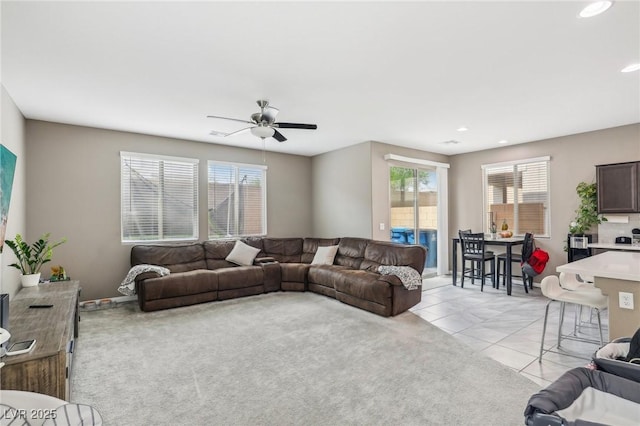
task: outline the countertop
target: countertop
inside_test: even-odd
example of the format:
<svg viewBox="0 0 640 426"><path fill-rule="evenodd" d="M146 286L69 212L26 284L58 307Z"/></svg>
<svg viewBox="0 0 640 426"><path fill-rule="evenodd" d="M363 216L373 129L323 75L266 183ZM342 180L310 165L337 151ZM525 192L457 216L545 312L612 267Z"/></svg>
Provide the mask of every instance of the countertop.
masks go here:
<svg viewBox="0 0 640 426"><path fill-rule="evenodd" d="M587 245L590 248L605 249L612 250L635 251L640 251L640 246L634 246L630 244L626 244L604 243L591 243Z"/></svg>
<svg viewBox="0 0 640 426"><path fill-rule="evenodd" d="M640 282L640 252L614 251L609 251L563 265L558 266L555 271L560 272L573 273L587 276L600 277L627 280Z"/></svg>

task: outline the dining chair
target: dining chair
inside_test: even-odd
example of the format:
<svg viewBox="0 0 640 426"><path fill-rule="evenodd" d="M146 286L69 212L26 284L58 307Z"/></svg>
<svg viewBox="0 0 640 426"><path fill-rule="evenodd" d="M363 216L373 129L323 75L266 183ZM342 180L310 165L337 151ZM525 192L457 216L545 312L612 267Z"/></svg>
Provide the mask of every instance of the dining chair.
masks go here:
<svg viewBox="0 0 640 426"><path fill-rule="evenodd" d="M495 262L494 252L485 250L484 233L472 233L463 231L459 231L459 237L462 249L462 265L461 288L464 288L464 277L470 278L473 285L476 278L481 280L481 290L482 292L487 274L491 277L493 287L496 287ZM490 262L490 271L486 273L486 262ZM469 268L467 268L467 261L471 262ZM478 271L476 273L476 265Z"/></svg>
<svg viewBox="0 0 640 426"><path fill-rule="evenodd" d="M560 302L560 312L557 347L560 348L562 339L566 339L599 344L601 348L604 344L600 312L608 306L608 297L603 295L600 291L597 292L589 289L585 290L569 290L561 288L559 278L554 275L549 275L542 280L541 285L542 294L549 299L545 311L540 349L539 364L542 360L543 350L550 304L555 301ZM564 320L565 308L567 303L574 304L578 307L583 306L594 309L597 314L600 341L576 336L575 329L573 335L562 335L562 328Z"/></svg>
<svg viewBox="0 0 640 426"><path fill-rule="evenodd" d="M524 239L521 252L520 254L516 253L512 253L511 260L512 264L518 264L517 268L521 271L521 275L515 275L512 273L512 278L516 278L521 279L526 293L528 293L528 289L533 289L533 277L526 274L522 267L524 263L527 259L523 258L528 255L525 253L531 253L530 247L533 243L533 234L529 233L526 233ZM497 283L499 288L501 275L503 280L503 285L506 285L506 266L507 258L506 253L501 253L496 256L497 266ZM512 271L514 270L512 265Z"/></svg>

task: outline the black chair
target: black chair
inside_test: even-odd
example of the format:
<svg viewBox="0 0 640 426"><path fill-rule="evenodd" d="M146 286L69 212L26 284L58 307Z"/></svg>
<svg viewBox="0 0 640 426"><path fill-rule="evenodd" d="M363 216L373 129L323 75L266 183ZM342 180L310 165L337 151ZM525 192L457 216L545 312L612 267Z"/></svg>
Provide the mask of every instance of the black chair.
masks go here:
<svg viewBox="0 0 640 426"><path fill-rule="evenodd" d="M490 275L492 282L492 286L496 288L496 282L495 257L493 251L485 251L484 233L468 233L464 231L458 231L462 249L462 267L461 288L464 288L464 277L470 278L473 285L476 278L481 280L481 291L483 291L486 276ZM490 262L491 267L490 272L486 272L486 262ZM467 261L471 262L470 267L467 269Z"/></svg>
<svg viewBox="0 0 640 426"><path fill-rule="evenodd" d="M518 263L518 269L521 271L521 275L512 275L512 278L516 278L521 279L524 285L525 292L528 293L528 289L533 289L533 277L526 274L522 268L522 266L529 258L535 248L534 243L533 234L526 232L522 248L521 254L512 254L511 259L511 263ZM502 282L503 286L506 285L506 253L501 253L496 256L497 264L497 285L500 286L500 277L503 277Z"/></svg>

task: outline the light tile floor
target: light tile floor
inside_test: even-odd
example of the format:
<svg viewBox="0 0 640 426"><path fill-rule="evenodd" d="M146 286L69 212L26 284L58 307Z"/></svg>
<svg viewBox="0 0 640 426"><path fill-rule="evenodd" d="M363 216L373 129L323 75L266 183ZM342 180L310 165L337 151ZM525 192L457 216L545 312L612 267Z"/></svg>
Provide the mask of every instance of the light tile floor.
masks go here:
<svg viewBox="0 0 640 426"><path fill-rule="evenodd" d="M425 279L421 303L410 309L413 313L445 331L469 346L471 350L494 359L544 387L552 382L569 369L586 365L600 345L562 339L561 348L557 347L557 332L559 321L559 302L551 303L542 360L542 364L538 362L545 309L548 299L542 295L540 289L535 287L526 294L521 283L514 282L512 296L507 296L504 287L499 290L493 289L489 280L481 293L479 283L473 286L465 279L465 287L453 286L451 275ZM599 341L595 312L592 323L588 322L589 311L585 309L583 313L583 324L578 335ZM567 305L563 327L563 335L573 331L575 311L572 306ZM607 333L608 318L606 310L602 315L604 342L608 342Z"/></svg>

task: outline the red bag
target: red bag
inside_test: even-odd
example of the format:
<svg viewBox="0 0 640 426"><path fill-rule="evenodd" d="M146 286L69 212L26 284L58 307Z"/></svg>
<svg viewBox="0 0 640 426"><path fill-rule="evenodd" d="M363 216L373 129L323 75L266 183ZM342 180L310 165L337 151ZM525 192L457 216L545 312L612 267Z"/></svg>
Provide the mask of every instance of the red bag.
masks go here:
<svg viewBox="0 0 640 426"><path fill-rule="evenodd" d="M529 264L536 274L542 273L549 259L549 255L546 251L536 248L531 255L527 263Z"/></svg>

